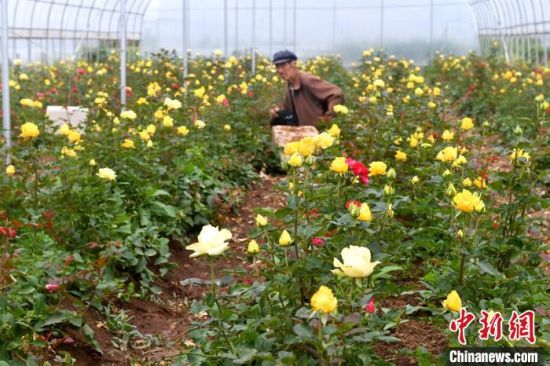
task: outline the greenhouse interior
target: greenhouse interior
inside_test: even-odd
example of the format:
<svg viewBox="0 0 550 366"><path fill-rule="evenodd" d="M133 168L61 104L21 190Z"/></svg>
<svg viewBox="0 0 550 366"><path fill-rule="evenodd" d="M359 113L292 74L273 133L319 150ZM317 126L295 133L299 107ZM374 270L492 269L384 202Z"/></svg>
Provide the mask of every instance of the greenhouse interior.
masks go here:
<svg viewBox="0 0 550 366"><path fill-rule="evenodd" d="M550 0L0 0L2 128L0 182L0 366L107 365L151 366L156 365L547 365L550 347L550 143Z"/></svg>

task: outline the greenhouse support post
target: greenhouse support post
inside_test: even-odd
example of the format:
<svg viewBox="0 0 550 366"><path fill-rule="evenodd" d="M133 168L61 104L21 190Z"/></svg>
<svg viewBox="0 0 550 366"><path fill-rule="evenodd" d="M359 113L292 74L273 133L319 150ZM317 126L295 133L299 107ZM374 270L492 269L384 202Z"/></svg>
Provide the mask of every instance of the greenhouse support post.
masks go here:
<svg viewBox="0 0 550 366"><path fill-rule="evenodd" d="M121 102L121 110L125 109L126 101L126 0L121 0L120 5L120 51L121 55L120 58L120 68L121 88L121 92L120 96Z"/></svg>
<svg viewBox="0 0 550 366"><path fill-rule="evenodd" d="M11 146L11 132L10 109L9 71L8 39L8 15L7 4L8 0L1 0L1 6L0 13L1 17L0 20L2 24L1 44L2 52L2 97L3 119L3 134L5 141L5 147L6 151L5 160L7 166L10 162L9 149Z"/></svg>
<svg viewBox="0 0 550 366"><path fill-rule="evenodd" d="M186 80L188 75L188 65L189 61L188 58L189 38L188 15L188 0L182 0L182 20L183 38L182 36L183 43L182 47L183 65L183 85L187 93L187 84Z"/></svg>
<svg viewBox="0 0 550 366"><path fill-rule="evenodd" d="M253 75L255 74L256 64L256 4L255 0L253 0L252 3L252 39L251 60L251 70Z"/></svg>

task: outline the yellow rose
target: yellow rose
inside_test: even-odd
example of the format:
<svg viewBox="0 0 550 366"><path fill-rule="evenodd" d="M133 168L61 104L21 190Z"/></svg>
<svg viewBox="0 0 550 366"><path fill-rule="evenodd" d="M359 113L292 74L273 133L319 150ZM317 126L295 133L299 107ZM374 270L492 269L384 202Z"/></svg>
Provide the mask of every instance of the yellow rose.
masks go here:
<svg viewBox="0 0 550 366"><path fill-rule="evenodd" d="M359 214L357 218L359 221L370 222L372 221L372 214L369 205L366 203L362 203L359 210Z"/></svg>
<svg viewBox="0 0 550 366"><path fill-rule="evenodd" d="M456 291L452 290L447 296L446 300L444 300L442 304L445 309L455 312L459 312L461 310L462 306L462 301L460 297Z"/></svg>
<svg viewBox="0 0 550 366"><path fill-rule="evenodd" d="M343 248L341 252L343 263L338 259L334 257L333 264L334 268L331 272L339 276L344 276L356 278L363 278L371 275L375 267L380 263L379 261L371 262L371 254L369 249L365 247L351 245L351 246Z"/></svg>
<svg viewBox="0 0 550 366"><path fill-rule="evenodd" d="M385 82L383 80L379 79L378 79L374 81L373 85L376 87L380 88L384 88L385 86Z"/></svg>
<svg viewBox="0 0 550 366"><path fill-rule="evenodd" d="M136 113L134 111L130 110L126 110L126 111L121 112L120 117L124 119L135 120L137 117Z"/></svg>
<svg viewBox="0 0 550 366"><path fill-rule="evenodd" d="M142 141L149 141L151 137L148 131L144 130L144 131L139 132L139 135Z"/></svg>
<svg viewBox="0 0 550 366"><path fill-rule="evenodd" d="M123 143L121 145L122 147L127 149L131 149L135 148L135 145L133 140L129 139L125 139Z"/></svg>
<svg viewBox="0 0 550 366"><path fill-rule="evenodd" d="M395 159L401 161L406 161L407 159L407 154L403 152L400 150L398 150L395 155Z"/></svg>
<svg viewBox="0 0 550 366"><path fill-rule="evenodd" d="M478 194L471 192L467 190L461 190L463 191L457 194L453 197L453 205L462 212L469 213L473 212L474 210L478 212L482 211L485 207L483 202L480 198Z"/></svg>
<svg viewBox="0 0 550 366"><path fill-rule="evenodd" d="M457 159L453 161L452 166L455 167L459 167L459 166L467 163L467 162L466 158L462 155L459 155Z"/></svg>
<svg viewBox="0 0 550 366"><path fill-rule="evenodd" d="M247 253L250 254L256 254L260 252L260 248L258 243L255 240L251 240L248 245L247 248Z"/></svg>
<svg viewBox="0 0 550 366"><path fill-rule="evenodd" d="M68 148L64 146L63 147L61 151L62 155L70 157L75 157L77 154L75 150Z"/></svg>
<svg viewBox="0 0 550 366"><path fill-rule="evenodd" d="M305 157L307 157L313 154L315 150L316 145L315 144L315 140L311 137L306 137L299 142L298 148L298 152Z"/></svg>
<svg viewBox="0 0 550 366"><path fill-rule="evenodd" d="M74 142L72 143L77 143L81 141L81 134L76 131L72 130L69 130L66 135L69 141Z"/></svg>
<svg viewBox="0 0 550 366"><path fill-rule="evenodd" d="M293 241L290 235L286 229L285 228L279 238L279 244L282 246L288 246Z"/></svg>
<svg viewBox="0 0 550 366"><path fill-rule="evenodd" d="M260 214L257 214L256 219L256 224L258 227L262 227L267 225L268 223L268 219Z"/></svg>
<svg viewBox="0 0 550 366"><path fill-rule="evenodd" d="M284 154L288 156L292 155L298 152L300 143L299 141L293 141L295 142L290 142L284 145Z"/></svg>
<svg viewBox="0 0 550 366"><path fill-rule="evenodd" d="M67 136L70 132L71 131L69 125L65 123L63 123L56 132L56 134L64 136Z"/></svg>
<svg viewBox="0 0 550 366"><path fill-rule="evenodd" d="M334 296L331 289L325 286L321 286L317 292L312 295L310 302L311 306L314 311L323 313L327 314L332 312L336 309L337 305L337 300Z"/></svg>
<svg viewBox="0 0 550 366"><path fill-rule="evenodd" d="M448 130L445 130L442 135L442 139L446 141L449 141L453 139L454 137L454 133Z"/></svg>
<svg viewBox="0 0 550 366"><path fill-rule="evenodd" d="M467 177L462 181L462 185L466 187L470 187L472 185L472 181Z"/></svg>
<svg viewBox="0 0 550 366"><path fill-rule="evenodd" d="M345 115L349 113L349 111L347 107L343 105L338 104L333 107L334 112L338 114L342 114Z"/></svg>
<svg viewBox="0 0 550 366"><path fill-rule="evenodd" d="M374 161L376 162L371 162L369 165L369 176L385 175L386 173L387 166L384 162L378 161Z"/></svg>
<svg viewBox="0 0 550 366"><path fill-rule="evenodd" d="M186 136L189 132L189 129L185 126L181 126L177 128L177 131L178 135L182 136Z"/></svg>
<svg viewBox="0 0 550 366"><path fill-rule="evenodd" d="M206 91L207 90L203 87L201 87L199 88L194 90L194 92L193 92L196 97L202 99Z"/></svg>
<svg viewBox="0 0 550 366"><path fill-rule="evenodd" d="M315 145L321 149L325 149L333 145L334 141L334 138L327 132L323 132L316 137L315 141Z"/></svg>
<svg viewBox="0 0 550 366"><path fill-rule="evenodd" d="M303 160L302 156L298 153L294 153L289 159L287 163L291 166L294 167L299 167L303 164Z"/></svg>
<svg viewBox="0 0 550 366"><path fill-rule="evenodd" d="M436 159L445 162L451 162L456 160L457 159L458 151L457 147L446 147L437 154Z"/></svg>
<svg viewBox="0 0 550 366"><path fill-rule="evenodd" d="M15 169L14 165L10 165L5 169L5 173L10 176L13 176L15 173Z"/></svg>
<svg viewBox="0 0 550 366"><path fill-rule="evenodd" d="M524 160L528 162L531 160L529 153L523 151L525 150L517 148L512 151L513 152L509 155L509 159L513 162L517 160L518 161Z"/></svg>
<svg viewBox="0 0 550 366"><path fill-rule="evenodd" d="M481 177L477 177L473 182L476 187L480 189L485 189L487 186L487 184L485 179Z"/></svg>
<svg viewBox="0 0 550 366"><path fill-rule="evenodd" d="M141 105L145 105L143 104L147 105L148 103L147 99L143 97L141 97L137 100L136 104Z"/></svg>
<svg viewBox="0 0 550 366"><path fill-rule="evenodd" d="M337 124L333 124L329 130L327 131L332 137L337 138L340 136L341 131Z"/></svg>
<svg viewBox="0 0 550 366"><path fill-rule="evenodd" d="M40 132L38 128L38 126L31 122L25 122L21 127L21 132L20 136L24 138L33 138L39 136Z"/></svg>
<svg viewBox="0 0 550 366"><path fill-rule="evenodd" d="M224 125L224 130L227 131L231 131L232 128L231 125L227 124Z"/></svg>
<svg viewBox="0 0 550 366"><path fill-rule="evenodd" d="M117 175L116 174L112 169L108 168L100 168L97 174L100 178L110 181L112 181L116 180Z"/></svg>
<svg viewBox="0 0 550 366"><path fill-rule="evenodd" d="M414 136L412 136L408 138L410 147L413 148L417 147L419 142L417 138Z"/></svg>
<svg viewBox="0 0 550 366"><path fill-rule="evenodd" d="M166 98L165 99L163 104L169 109L167 110L172 110L172 109L176 110L182 107L182 103L178 100L174 99Z"/></svg>
<svg viewBox="0 0 550 366"><path fill-rule="evenodd" d="M173 118L170 116L167 115L163 117L163 121L162 122L164 127L170 128L173 127Z"/></svg>
<svg viewBox="0 0 550 366"><path fill-rule="evenodd" d="M414 184L418 183L419 181L418 175L417 177L416 175L411 178L411 183Z"/></svg>
<svg viewBox="0 0 550 366"><path fill-rule="evenodd" d="M218 228L211 225L205 225L198 236L198 242L187 246L185 249L195 251L189 256L192 258L202 255L216 256L222 254L228 247L228 242L226 242L232 238L232 233L226 229L219 230Z"/></svg>
<svg viewBox="0 0 550 366"><path fill-rule="evenodd" d="M331 170L338 173L344 173L348 171L348 165L346 162L346 158L344 157L338 157L333 160L331 164L330 169Z"/></svg>
<svg viewBox="0 0 550 366"><path fill-rule="evenodd" d="M461 124L461 129L466 130L468 130L474 127L473 121L471 118L467 117L466 117L462 119Z"/></svg>
<svg viewBox="0 0 550 366"><path fill-rule="evenodd" d="M95 159L90 159L92 160L89 160L88 164L91 166L96 166L96 162Z"/></svg>

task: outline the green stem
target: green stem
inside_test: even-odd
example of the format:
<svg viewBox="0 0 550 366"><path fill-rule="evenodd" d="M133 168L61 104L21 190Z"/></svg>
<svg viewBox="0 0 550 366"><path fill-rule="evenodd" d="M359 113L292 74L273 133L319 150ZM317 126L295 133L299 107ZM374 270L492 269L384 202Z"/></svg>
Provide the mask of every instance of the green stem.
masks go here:
<svg viewBox="0 0 550 366"><path fill-rule="evenodd" d="M460 285L463 286L464 280L463 282L464 276L464 270L466 255L464 254L462 254L460 264L460 268L459 277Z"/></svg>
<svg viewBox="0 0 550 366"><path fill-rule="evenodd" d="M212 293L216 306L217 306L220 319L219 324L219 328L222 335L229 348L233 354L237 355L235 352L233 347L227 336L224 328L223 323L222 316L223 318L222 309L217 299L216 294L216 285L214 267L214 260L210 260L209 265L210 263L210 267L211 285Z"/></svg>
<svg viewBox="0 0 550 366"><path fill-rule="evenodd" d="M324 356L324 346L323 342L324 328L324 322L321 320L320 322L318 334L319 346L318 350L319 354L319 359L320 365L326 365L326 362Z"/></svg>

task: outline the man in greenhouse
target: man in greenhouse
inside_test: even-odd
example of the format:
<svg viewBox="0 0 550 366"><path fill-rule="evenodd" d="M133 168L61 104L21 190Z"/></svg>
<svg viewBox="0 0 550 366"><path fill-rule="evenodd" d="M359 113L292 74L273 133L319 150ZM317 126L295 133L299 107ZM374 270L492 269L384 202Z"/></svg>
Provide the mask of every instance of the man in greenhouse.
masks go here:
<svg viewBox="0 0 550 366"><path fill-rule="evenodd" d="M285 93L283 108L274 105L270 111L273 125L282 124L284 125L315 126L317 121L322 120L330 120L334 113L334 105L343 104L344 100L342 89L318 77L311 74L298 70L296 63L297 59L296 54L288 50L283 50L275 53L272 61L280 77L288 83Z"/></svg>

